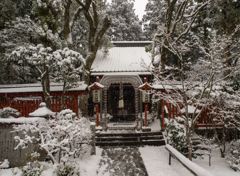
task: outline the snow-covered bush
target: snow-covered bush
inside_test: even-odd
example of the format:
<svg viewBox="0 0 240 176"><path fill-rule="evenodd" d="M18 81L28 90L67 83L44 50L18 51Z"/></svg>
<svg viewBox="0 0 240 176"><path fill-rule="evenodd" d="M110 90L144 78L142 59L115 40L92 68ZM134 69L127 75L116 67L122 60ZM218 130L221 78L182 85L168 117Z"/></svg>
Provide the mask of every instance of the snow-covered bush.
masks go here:
<svg viewBox="0 0 240 176"><path fill-rule="evenodd" d="M75 119L76 114L71 111L67 109L60 112L55 119L51 119L39 122L39 123L28 124L24 124L16 126L14 130L21 132L24 137L16 136L15 138L18 144L15 148L20 148L27 147L28 143L38 142L41 150L44 150L50 159L54 163L58 163L67 162L75 158L79 158L84 153L90 153L81 151L87 149L84 147L83 149L82 145L86 144L90 149L91 135L92 135L90 127L90 122L85 118ZM38 135L28 135L33 133Z"/></svg>
<svg viewBox="0 0 240 176"><path fill-rule="evenodd" d="M74 164L61 164L59 165L58 166L56 171L57 175L58 176L80 176L80 174L77 168Z"/></svg>
<svg viewBox="0 0 240 176"><path fill-rule="evenodd" d="M40 176L43 170L43 168L40 164L39 162L36 161L32 162L27 163L27 165L22 168L22 176Z"/></svg>
<svg viewBox="0 0 240 176"><path fill-rule="evenodd" d="M184 154L188 153L187 152L186 143L186 134L184 124L181 123L183 123L183 119L181 117L177 117L174 119L166 120L166 127L167 137L168 143L178 150L180 152Z"/></svg>
<svg viewBox="0 0 240 176"><path fill-rule="evenodd" d="M236 140L238 141L233 141L230 143L230 147L228 153L227 151L227 155L226 159L232 169L236 171L240 171L240 140Z"/></svg>
<svg viewBox="0 0 240 176"><path fill-rule="evenodd" d="M20 112L17 110L13 108L9 107L4 107L6 108L0 109L0 118L7 118L14 117L15 118L20 116Z"/></svg>

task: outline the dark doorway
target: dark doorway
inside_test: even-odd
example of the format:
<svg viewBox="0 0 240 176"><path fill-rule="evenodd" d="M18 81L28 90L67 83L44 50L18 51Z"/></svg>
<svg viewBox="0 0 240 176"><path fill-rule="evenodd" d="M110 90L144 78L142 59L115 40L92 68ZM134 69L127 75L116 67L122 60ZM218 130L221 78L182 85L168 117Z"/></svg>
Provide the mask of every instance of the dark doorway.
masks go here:
<svg viewBox="0 0 240 176"><path fill-rule="evenodd" d="M130 84L111 84L111 85L108 90L108 113L112 115L114 117L110 120L115 122L128 121L134 121L135 119L135 94L134 87ZM121 99L122 96L122 100Z"/></svg>

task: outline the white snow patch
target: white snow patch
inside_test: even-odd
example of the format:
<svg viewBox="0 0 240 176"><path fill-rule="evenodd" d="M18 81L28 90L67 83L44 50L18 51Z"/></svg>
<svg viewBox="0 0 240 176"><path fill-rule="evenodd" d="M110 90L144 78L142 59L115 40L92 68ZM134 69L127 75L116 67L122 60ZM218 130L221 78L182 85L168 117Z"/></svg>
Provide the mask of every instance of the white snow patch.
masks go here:
<svg viewBox="0 0 240 176"><path fill-rule="evenodd" d="M189 105L188 105L187 109L188 107L188 113L191 114L195 113L199 113L201 111L198 109L196 109L196 107ZM185 113L186 109L185 106L182 110L181 108L181 113Z"/></svg>
<svg viewBox="0 0 240 176"><path fill-rule="evenodd" d="M100 88L104 88L104 85L103 85L98 82L95 82L89 86L88 89L90 90L95 86Z"/></svg>
<svg viewBox="0 0 240 176"><path fill-rule="evenodd" d="M219 148L213 148L212 151L211 156L212 154L211 164L212 162L211 166L209 166L208 161L208 157L204 157L204 159L198 158L192 161L196 163L207 170L211 173L217 176L239 176L240 174L240 172L236 172L232 169L229 166L225 159L226 158L221 158L220 153L220 152Z"/></svg>
<svg viewBox="0 0 240 176"><path fill-rule="evenodd" d="M160 125L160 120L158 119L154 119L154 121L148 125L150 126L148 127L151 127L151 130L154 131L160 131L161 130Z"/></svg>
<svg viewBox="0 0 240 176"><path fill-rule="evenodd" d="M35 112L29 113L29 116L34 117L44 117L53 116L55 113L51 111L51 110L46 107L46 103L45 102L41 102L43 103L40 103L39 108L34 111Z"/></svg>
<svg viewBox="0 0 240 176"><path fill-rule="evenodd" d="M193 171L199 176L214 176L206 170L195 163L194 163L187 158L174 148L172 146L168 145L166 145L166 148L172 152L181 162Z"/></svg>
<svg viewBox="0 0 240 176"><path fill-rule="evenodd" d="M9 169L0 169L0 176L22 176L22 171L18 168L13 168Z"/></svg>
<svg viewBox="0 0 240 176"><path fill-rule="evenodd" d="M30 117L28 118L24 117L21 117L17 118L0 118L0 123L6 123L10 124L11 123L18 123L16 124L21 123L19 124L24 123L33 123L42 121L46 121L45 120L44 118L36 117Z"/></svg>
<svg viewBox="0 0 240 176"><path fill-rule="evenodd" d="M96 176L97 174L97 169L98 169L101 157L102 149L96 147L96 155L92 155L88 157L81 160L77 161L79 166L80 174L82 176ZM47 163L41 162L45 169L44 170L41 174L41 176L56 176L56 171L55 173L56 168L56 165L54 165ZM22 170L21 172L20 168L12 168L10 169L0 169L0 176L22 176Z"/></svg>
<svg viewBox="0 0 240 176"><path fill-rule="evenodd" d="M144 146L146 147L140 147L139 150L141 154L143 160L147 171L149 176L192 176L192 174L186 169L177 161L172 161L172 165L168 165L168 155L169 155L164 146L162 147L148 146Z"/></svg>
<svg viewBox="0 0 240 176"><path fill-rule="evenodd" d="M97 175L97 171L100 161L101 157L102 149L101 149L97 147L96 148L96 155L92 155L89 157L79 161L80 173L81 176L95 176Z"/></svg>
<svg viewBox="0 0 240 176"><path fill-rule="evenodd" d="M4 160L0 165L0 169L10 168L9 167L9 163L8 159L4 159Z"/></svg>

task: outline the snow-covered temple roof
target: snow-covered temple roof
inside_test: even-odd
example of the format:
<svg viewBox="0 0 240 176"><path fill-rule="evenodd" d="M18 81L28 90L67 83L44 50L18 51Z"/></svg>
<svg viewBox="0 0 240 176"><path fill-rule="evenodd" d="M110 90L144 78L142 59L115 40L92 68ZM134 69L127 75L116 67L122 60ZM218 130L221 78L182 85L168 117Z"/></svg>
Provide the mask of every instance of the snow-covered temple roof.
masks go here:
<svg viewBox="0 0 240 176"><path fill-rule="evenodd" d="M148 74L151 68L151 53L146 51L145 47L151 44L151 41L114 41L116 42L112 42L112 47L106 48L108 49L103 48L97 52L97 55L95 61L93 62L92 69L92 75L96 74L97 73L104 73L102 74L113 72L136 72L140 74Z"/></svg>
<svg viewBox="0 0 240 176"><path fill-rule="evenodd" d="M0 93L12 93L35 92L42 92L42 87L40 83L34 83L30 84L14 84L4 85L0 85ZM63 83L51 83L50 86L50 90L54 92L62 91L63 89ZM79 85L77 87L69 89L68 91L83 91L87 89L87 85L83 82L79 82Z"/></svg>

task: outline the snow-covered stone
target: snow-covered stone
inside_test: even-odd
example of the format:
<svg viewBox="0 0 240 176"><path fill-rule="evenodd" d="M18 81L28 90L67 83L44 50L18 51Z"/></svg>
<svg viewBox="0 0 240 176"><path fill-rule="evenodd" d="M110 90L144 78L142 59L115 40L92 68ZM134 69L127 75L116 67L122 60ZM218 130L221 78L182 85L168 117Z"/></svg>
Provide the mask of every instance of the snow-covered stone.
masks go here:
<svg viewBox="0 0 240 176"><path fill-rule="evenodd" d="M9 164L10 164L8 160L9 159L5 159L1 164L0 162L0 169L4 169L9 168Z"/></svg>

